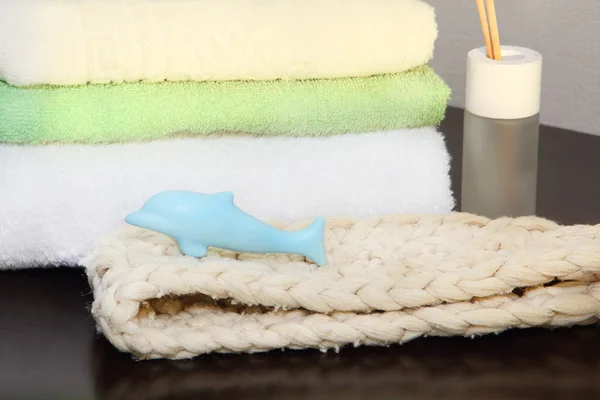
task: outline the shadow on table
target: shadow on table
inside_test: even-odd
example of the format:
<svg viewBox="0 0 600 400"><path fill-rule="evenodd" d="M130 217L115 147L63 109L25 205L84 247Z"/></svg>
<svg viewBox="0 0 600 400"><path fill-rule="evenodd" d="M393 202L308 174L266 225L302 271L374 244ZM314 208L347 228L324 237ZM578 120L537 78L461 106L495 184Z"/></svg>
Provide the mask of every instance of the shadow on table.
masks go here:
<svg viewBox="0 0 600 400"><path fill-rule="evenodd" d="M456 338L425 338L404 345L385 348L371 348L343 349L339 354L314 351L293 351L264 353L251 355L209 355L181 361L156 360L135 362L128 355L119 353L105 340L97 340L94 349L96 395L100 400L203 399L209 398L278 399L419 399L551 399L600 398L600 386L600 332L592 327L579 327L574 329L517 331L474 339Z"/></svg>

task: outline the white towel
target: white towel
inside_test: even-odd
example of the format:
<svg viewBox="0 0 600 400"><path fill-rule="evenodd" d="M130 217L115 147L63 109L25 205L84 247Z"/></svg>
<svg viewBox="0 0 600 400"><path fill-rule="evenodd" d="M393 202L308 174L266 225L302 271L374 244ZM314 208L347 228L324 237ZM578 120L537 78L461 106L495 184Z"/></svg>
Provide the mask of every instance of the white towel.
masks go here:
<svg viewBox="0 0 600 400"><path fill-rule="evenodd" d="M0 0L0 77L13 85L102 83L146 80L151 82L166 80L251 80L344 77L399 72L424 64L432 58L437 32L434 8L420 0L70 0Z"/></svg>
<svg viewBox="0 0 600 400"><path fill-rule="evenodd" d="M84 145L35 147L0 145L0 269L55 264L75 264L98 239L123 223L125 215L140 207L147 198L162 190L183 189L209 193L232 190L237 205L247 212L266 221L298 222L320 216L361 217L394 213L443 213L453 210L454 202L450 187L449 158L443 136L433 127L420 129L316 138L264 138L230 137L215 139L180 139L123 145L89 146Z"/></svg>

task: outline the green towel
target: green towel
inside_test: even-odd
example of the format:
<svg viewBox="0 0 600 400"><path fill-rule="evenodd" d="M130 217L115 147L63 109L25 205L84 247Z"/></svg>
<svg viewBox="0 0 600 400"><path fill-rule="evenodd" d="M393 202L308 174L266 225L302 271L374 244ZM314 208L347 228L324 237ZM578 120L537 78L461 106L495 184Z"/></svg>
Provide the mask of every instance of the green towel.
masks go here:
<svg viewBox="0 0 600 400"><path fill-rule="evenodd" d="M96 144L154 140L179 135L207 136L219 132L237 132L246 134L280 136L323 136L349 133L378 131L438 125L444 117L450 90L428 65L402 73L356 78L260 81L131 83L111 85L55 86L17 87L0 82L0 142L20 144L81 143Z"/></svg>

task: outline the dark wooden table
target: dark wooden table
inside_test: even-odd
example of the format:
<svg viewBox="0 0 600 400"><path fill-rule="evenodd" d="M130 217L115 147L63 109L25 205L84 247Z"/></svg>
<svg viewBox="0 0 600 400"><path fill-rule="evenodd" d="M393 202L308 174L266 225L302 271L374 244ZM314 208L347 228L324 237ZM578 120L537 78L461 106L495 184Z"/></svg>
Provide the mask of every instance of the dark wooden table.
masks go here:
<svg viewBox="0 0 600 400"><path fill-rule="evenodd" d="M291 351L252 355L210 355L187 361L157 361L135 362L126 354L120 353L95 332L94 322L88 311L92 298L82 269L52 268L22 271L5 271L0 273L0 399L136 399L344 399L517 399L573 399L600 398L600 328L582 327L553 330L518 330L476 338L426 338L387 348L346 348L338 354L313 351ZM540 141L538 214L564 224L600 223L600 138L543 126ZM462 110L450 109L442 127L453 159L453 182L455 193L460 194Z"/></svg>

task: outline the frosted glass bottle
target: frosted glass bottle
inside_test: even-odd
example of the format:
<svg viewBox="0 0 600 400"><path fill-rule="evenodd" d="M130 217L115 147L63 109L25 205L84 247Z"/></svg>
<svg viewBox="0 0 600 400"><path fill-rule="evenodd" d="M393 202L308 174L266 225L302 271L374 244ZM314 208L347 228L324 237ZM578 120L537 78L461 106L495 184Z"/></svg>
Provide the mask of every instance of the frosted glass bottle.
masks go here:
<svg viewBox="0 0 600 400"><path fill-rule="evenodd" d="M533 50L511 46L503 46L503 60L492 60L488 58L484 47L469 52L467 68L467 87L464 119L461 210L467 212L492 218L507 216L514 217L536 214L539 135L539 121L541 82L541 55Z"/></svg>

